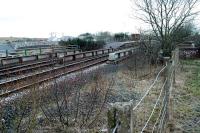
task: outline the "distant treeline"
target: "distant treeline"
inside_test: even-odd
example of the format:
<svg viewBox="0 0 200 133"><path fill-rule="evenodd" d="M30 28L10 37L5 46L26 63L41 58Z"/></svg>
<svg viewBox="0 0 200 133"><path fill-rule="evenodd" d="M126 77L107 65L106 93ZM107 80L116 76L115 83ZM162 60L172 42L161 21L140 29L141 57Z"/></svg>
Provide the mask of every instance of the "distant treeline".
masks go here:
<svg viewBox="0 0 200 133"><path fill-rule="evenodd" d="M91 40L80 39L78 38L73 38L75 39L70 39L67 41L60 41L59 44L63 46L74 45L79 46L77 47L83 51L87 51L99 49L104 48L102 47L106 44L105 43L104 41L95 41L91 39Z"/></svg>

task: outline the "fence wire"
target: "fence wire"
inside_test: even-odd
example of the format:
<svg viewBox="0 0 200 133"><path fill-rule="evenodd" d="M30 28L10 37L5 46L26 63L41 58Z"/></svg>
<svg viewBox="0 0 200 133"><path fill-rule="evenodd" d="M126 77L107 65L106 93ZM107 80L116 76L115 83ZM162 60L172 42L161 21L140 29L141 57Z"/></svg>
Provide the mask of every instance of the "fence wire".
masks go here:
<svg viewBox="0 0 200 133"><path fill-rule="evenodd" d="M159 96L157 99L157 100L151 113L146 123L145 124L145 125L142 129L141 133L144 131L148 124L153 115L158 104L161 97L162 93L164 89L165 84L166 86L167 78L162 86Z"/></svg>
<svg viewBox="0 0 200 133"><path fill-rule="evenodd" d="M137 108L148 94L151 90L158 80L159 76L160 76L161 72L163 72L167 66L167 63L160 71L157 75L154 81L151 85L147 90L147 91L144 95L136 105L133 109L133 111L137 109Z"/></svg>
<svg viewBox="0 0 200 133"><path fill-rule="evenodd" d="M169 67L169 70L167 74L168 75L165 80L160 91L160 93L152 110L151 111L150 115L145 123L145 124L140 133L143 133L146 128L148 125L151 119L155 113L156 108L160 102L159 102L163 93L162 103L160 111L155 123L154 124L152 129L152 133L155 131L156 127L157 123L158 124L157 131L163 132L162 131L164 127L165 122L166 123L165 119L167 118L166 116L169 110L167 110L167 109L169 105L169 99L167 98L170 98L172 94L172 90L173 84L174 79L173 76L175 72L175 63L177 63L173 61L171 66L168 66L171 64L166 63L166 64L160 71L157 75L154 81L151 85L147 90L147 91L144 95L136 105L133 109L133 111L137 109L137 108L149 93L158 80L159 77L162 72L168 67ZM166 92L165 88L166 84L169 84L169 92ZM165 94L163 94L164 89L165 90Z"/></svg>

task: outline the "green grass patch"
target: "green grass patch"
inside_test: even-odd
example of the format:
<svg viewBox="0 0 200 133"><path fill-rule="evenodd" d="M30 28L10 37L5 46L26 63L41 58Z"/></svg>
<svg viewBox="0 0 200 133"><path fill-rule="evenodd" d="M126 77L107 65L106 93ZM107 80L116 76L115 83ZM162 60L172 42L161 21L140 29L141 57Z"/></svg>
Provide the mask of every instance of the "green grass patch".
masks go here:
<svg viewBox="0 0 200 133"><path fill-rule="evenodd" d="M190 59L186 60L182 60L181 61L180 60L181 64L186 65L191 65L200 66L200 60L195 60Z"/></svg>
<svg viewBox="0 0 200 133"><path fill-rule="evenodd" d="M191 75L188 75L186 83L185 88L186 89L189 94L190 92L193 96L197 96L200 97L200 67L197 66L200 66L200 60L185 60L184 59L183 64L188 65L194 65L198 67L192 68L191 67L192 71Z"/></svg>

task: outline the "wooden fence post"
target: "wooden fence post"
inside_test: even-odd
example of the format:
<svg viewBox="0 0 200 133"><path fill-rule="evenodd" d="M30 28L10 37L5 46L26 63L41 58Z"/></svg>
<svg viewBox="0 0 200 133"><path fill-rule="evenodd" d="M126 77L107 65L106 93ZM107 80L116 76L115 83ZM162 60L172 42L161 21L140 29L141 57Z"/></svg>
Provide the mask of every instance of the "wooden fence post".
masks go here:
<svg viewBox="0 0 200 133"><path fill-rule="evenodd" d="M175 70L174 72L177 62L177 52L179 51L173 51L172 54L172 60L170 61L171 60L166 60L167 65L165 73L166 80L167 80L165 85L164 87L165 93L166 91L165 97L166 95L165 101L166 107L166 111L165 122L163 127L164 132L170 132L171 128L172 130L173 125L172 120L173 116L172 111L173 113L172 108L172 103L173 105L172 100L173 102L172 97L172 90L173 84L175 81Z"/></svg>
<svg viewBox="0 0 200 133"><path fill-rule="evenodd" d="M164 57L164 61L166 64L167 65L166 68L164 75L164 76L166 80L166 84L164 86L165 95L164 104L165 105L163 110L165 111L163 113L165 114L164 118L163 125L161 125L161 129L160 130L164 132L168 129L166 129L168 123L169 117L169 101L170 97L169 99L170 95L170 71L171 65L170 58L168 57Z"/></svg>

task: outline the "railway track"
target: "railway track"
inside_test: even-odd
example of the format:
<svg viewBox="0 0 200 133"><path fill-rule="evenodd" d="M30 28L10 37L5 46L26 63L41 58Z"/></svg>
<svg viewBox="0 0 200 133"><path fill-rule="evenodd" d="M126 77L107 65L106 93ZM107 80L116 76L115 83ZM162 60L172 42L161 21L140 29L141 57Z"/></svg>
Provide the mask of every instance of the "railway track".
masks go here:
<svg viewBox="0 0 200 133"><path fill-rule="evenodd" d="M37 70L43 68L52 66L56 64L57 64L57 60L52 60L48 61L36 63L32 65L28 64L30 65L27 65L19 66L7 69L3 71L0 71L0 79L2 79L18 75L23 74L27 72L32 72L30 71Z"/></svg>
<svg viewBox="0 0 200 133"><path fill-rule="evenodd" d="M64 65L72 63L79 61L81 61L91 58L91 56L89 57L87 57L75 60L76 61L68 61L61 63L59 63L62 59L57 58L57 59L50 60L41 62L35 63L31 65L32 64L25 65L14 67L4 70L0 70L0 84L3 81L8 80L12 78L13 78L23 75L28 75L30 73L35 73L37 71L45 71L43 70L47 69L57 66L62 66L64 63Z"/></svg>
<svg viewBox="0 0 200 133"><path fill-rule="evenodd" d="M20 66L13 66L2 68L0 70L1 75L2 73L6 73L6 72L18 70L24 68L31 67L44 64L54 61L57 61L59 59L53 59L51 60L46 60L38 62L31 63L19 65Z"/></svg>
<svg viewBox="0 0 200 133"><path fill-rule="evenodd" d="M109 54L103 54L105 55L101 55L93 57L80 61L69 64L48 70L41 72L36 73L10 80L3 82L0 83L0 89L1 87L0 93L0 97L6 97L12 94L16 93L25 89L27 89L36 85L49 81L54 79L65 75L71 73L82 70L83 69L99 64L107 61L108 55Z"/></svg>
<svg viewBox="0 0 200 133"><path fill-rule="evenodd" d="M19 68L32 66L44 63L51 61L49 60L53 61L51 60L56 60L55 56L53 59L42 59L39 61L31 61L30 63L30 61L22 63L9 65L1 66L0 69L0 73L4 72L5 71L12 70L10 71L15 70Z"/></svg>
<svg viewBox="0 0 200 133"><path fill-rule="evenodd" d="M90 51L76 54L72 55L68 55L60 58L58 57L53 57L53 59L50 59L37 62L25 64L21 64L18 66L5 66L5 68L1 68L0 71L0 82L7 80L10 78L19 77L17 76L25 74L24 75L28 73L32 73L36 71L41 71L45 69L49 69L50 67L63 65L68 64L74 62L80 61L86 58L94 57L95 56L104 54L104 52L110 53L108 52L110 51L105 49L103 53L98 53L98 52L103 50L95 51ZM91 55L85 55L89 53ZM95 53L96 51L96 55Z"/></svg>

